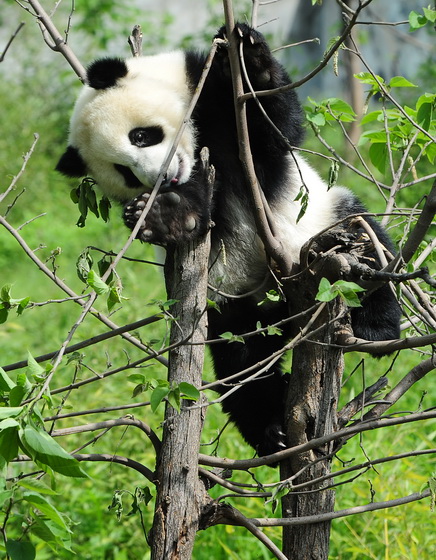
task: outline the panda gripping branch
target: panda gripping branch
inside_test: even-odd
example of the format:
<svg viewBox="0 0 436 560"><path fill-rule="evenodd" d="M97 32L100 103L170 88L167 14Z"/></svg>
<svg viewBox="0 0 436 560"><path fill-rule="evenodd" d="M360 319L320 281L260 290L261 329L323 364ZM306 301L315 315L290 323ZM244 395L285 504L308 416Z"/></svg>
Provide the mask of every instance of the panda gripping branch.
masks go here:
<svg viewBox="0 0 436 560"><path fill-rule="evenodd" d="M280 302L258 305L267 290L275 286L253 218L252 204L239 158L231 78L226 47L221 44L214 59L199 99L166 172L163 184L138 235L141 240L163 246L186 242L207 231L211 215L213 222L209 283L219 289L212 294L221 308L209 310L209 340L227 331L237 334L255 331L259 322L265 327L289 316L288 302ZM124 204L124 221L129 228L133 228L148 199L198 83L206 58L205 53L177 51L125 60L110 58L95 61L88 69L87 82L77 100L71 120L68 146L56 167L61 173L73 177L92 176L105 195ZM330 188L298 154L290 152L289 146L299 147L303 139L303 116L295 91L291 89L280 94L260 98L263 109L282 134L277 133L262 113L254 100L247 101L247 114L251 147L257 177L274 217L276 229L289 256L298 264L302 245L321 231L349 215L364 212L364 207L349 190L342 187ZM276 363L255 380L244 384L244 377L237 378L238 389L223 400L223 407L248 443L262 456L284 448L283 417L288 378ZM387 284L364 298L361 307L352 310L352 326L355 336L369 340L387 340L399 337L400 307ZM242 343L211 345L215 374L222 380L238 372L251 368L281 348L290 334L290 327L284 327L282 336L251 336ZM239 25L248 77L254 90L277 88L290 83L290 78L273 56L263 36L243 23ZM212 205L207 198L199 153L203 146L208 147L216 175ZM303 180L308 192L308 206L303 216L299 221L300 203L296 200ZM388 236L374 220L366 218L384 246L392 250ZM224 395L232 385L224 382L218 389ZM216 36L225 38L224 28Z"/></svg>

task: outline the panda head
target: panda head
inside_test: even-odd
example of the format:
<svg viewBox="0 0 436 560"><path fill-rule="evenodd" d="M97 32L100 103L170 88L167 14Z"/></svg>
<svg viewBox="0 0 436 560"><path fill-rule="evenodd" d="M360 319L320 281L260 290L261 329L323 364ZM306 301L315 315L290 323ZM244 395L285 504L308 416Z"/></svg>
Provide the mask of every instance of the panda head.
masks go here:
<svg viewBox="0 0 436 560"><path fill-rule="evenodd" d="M185 56L182 51L142 57L125 60L108 58L95 61L87 70L87 82L77 100L71 120L68 146L55 169L70 177L92 176L106 196L123 202L152 189L158 177L165 159L173 144L176 133L183 120L192 94L185 67ZM194 163L195 136L192 124L188 123L167 170L165 180L167 184L185 183L190 176Z"/></svg>

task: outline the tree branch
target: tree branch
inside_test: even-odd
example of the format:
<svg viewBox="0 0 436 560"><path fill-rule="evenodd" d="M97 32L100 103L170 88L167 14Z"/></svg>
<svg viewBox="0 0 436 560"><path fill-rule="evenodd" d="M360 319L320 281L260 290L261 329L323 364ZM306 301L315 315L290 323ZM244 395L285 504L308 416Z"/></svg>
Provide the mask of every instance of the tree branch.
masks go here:
<svg viewBox="0 0 436 560"><path fill-rule="evenodd" d="M147 467L140 463L132 459L125 457L117 455L107 454L84 454L76 453L72 455L79 461L100 462L116 463L135 470L146 478L152 483L156 484L154 472Z"/></svg>
<svg viewBox="0 0 436 560"><path fill-rule="evenodd" d="M310 72L303 78L288 85L269 90L258 91L255 93L257 97L261 97L270 95L274 95L293 89L297 88L313 78L317 74L326 66L335 53L341 46L349 35L352 29L356 24L358 16L362 10L368 6L373 0L367 0L363 2L359 0L359 5L350 19L342 34L329 50L317 67ZM247 93L240 97L240 102L245 102L253 96L251 93Z"/></svg>
<svg viewBox="0 0 436 560"><path fill-rule="evenodd" d="M409 423L422 421L436 418L436 410L430 410L430 411L415 413L400 417L384 418L356 423L354 425L324 436L276 453L272 455L246 460L235 460L224 458L219 458L201 454L199 456L199 464L212 467L228 468L236 470L245 470L267 464L275 463L294 455L318 448L322 448L327 443L345 438L348 438L356 434L377 429Z"/></svg>
<svg viewBox="0 0 436 560"><path fill-rule="evenodd" d="M82 433L99 430L107 430L117 426L133 426L139 428L150 440L157 454L160 450L161 444L160 440L152 429L148 425L141 421L133 418L124 417L118 419L105 421L83 425L84 426L76 426L55 430L50 434L54 437L59 437L73 434Z"/></svg>
<svg viewBox="0 0 436 560"><path fill-rule="evenodd" d="M70 65L82 82L86 82L86 70L76 56L57 29L50 18L41 5L38 0L28 0L28 2L31 6L42 30L46 30L54 42L54 46L50 47L54 50L61 53Z"/></svg>
<svg viewBox="0 0 436 560"><path fill-rule="evenodd" d="M320 523L348 516L376 510L391 508L403 505L430 497L431 493L428 488L422 492L414 493L406 497L380 502L373 502L369 504L345 509L333 512L316 515L297 518L259 518L249 519L249 521L258 526L266 527L279 526L283 526L304 525L314 523Z"/></svg>

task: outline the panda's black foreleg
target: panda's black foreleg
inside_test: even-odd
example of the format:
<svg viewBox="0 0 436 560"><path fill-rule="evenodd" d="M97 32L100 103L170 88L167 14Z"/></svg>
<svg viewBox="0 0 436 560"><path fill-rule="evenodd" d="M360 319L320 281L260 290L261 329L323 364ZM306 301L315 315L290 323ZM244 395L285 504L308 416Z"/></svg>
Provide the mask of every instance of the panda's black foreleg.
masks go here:
<svg viewBox="0 0 436 560"><path fill-rule="evenodd" d="M274 453L285 448L284 419L285 402L289 377L281 372L279 361L269 366L266 363L268 358L285 344L285 338L281 336L264 336L259 334L246 339L244 343L235 342L210 345L216 377L224 382L217 389L223 397L222 407L248 443L262 456ZM261 317L255 303L241 301L221 306L221 313L213 309L209 311L209 339L214 339L224 332L229 331L235 334L242 334L251 330L255 332L257 320L270 325L282 316L282 311L279 307L273 316ZM237 378L226 381L227 378L248 368L252 369ZM264 366L258 366L264 360Z"/></svg>

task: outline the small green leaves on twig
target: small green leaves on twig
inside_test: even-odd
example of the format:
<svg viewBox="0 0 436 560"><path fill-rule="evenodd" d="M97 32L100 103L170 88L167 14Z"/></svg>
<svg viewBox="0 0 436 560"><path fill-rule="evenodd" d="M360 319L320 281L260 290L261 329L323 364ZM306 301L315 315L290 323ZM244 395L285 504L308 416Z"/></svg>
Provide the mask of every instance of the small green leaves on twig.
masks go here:
<svg viewBox="0 0 436 560"><path fill-rule="evenodd" d="M76 224L79 227L84 227L89 209L97 218L101 217L105 222L109 222L109 212L111 205L109 199L104 196L102 196L99 201L94 190L95 181L90 178L84 178L80 185L72 190L70 194L71 200L79 206L80 216Z"/></svg>
<svg viewBox="0 0 436 560"><path fill-rule="evenodd" d="M331 284L328 279L322 278L320 282L318 292L316 296L316 300L326 302L331 301L339 296L343 299L348 307L360 307L361 305L359 298L357 294L366 290L354 282L339 280Z"/></svg>
<svg viewBox="0 0 436 560"><path fill-rule="evenodd" d="M12 298L11 292L12 288L11 284L6 284L1 288L0 293L0 324L4 323L8 318L10 311L15 310L17 315L21 315L30 302L30 298L29 296L22 298Z"/></svg>
<svg viewBox="0 0 436 560"><path fill-rule="evenodd" d="M428 8L423 7L423 14L415 11L411 11L409 15L409 31L411 32L415 31L428 24L432 24L435 25L436 21L436 8L426 7Z"/></svg>

